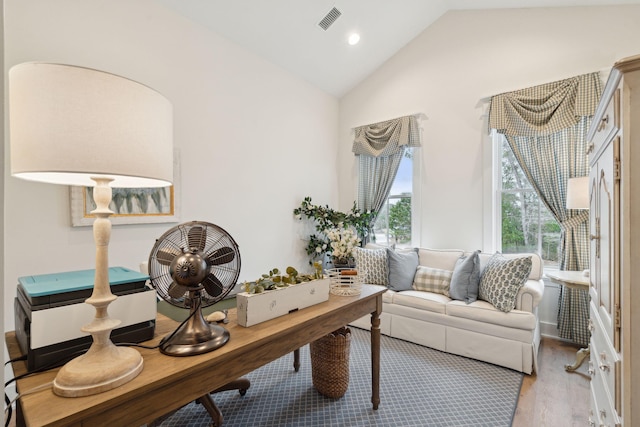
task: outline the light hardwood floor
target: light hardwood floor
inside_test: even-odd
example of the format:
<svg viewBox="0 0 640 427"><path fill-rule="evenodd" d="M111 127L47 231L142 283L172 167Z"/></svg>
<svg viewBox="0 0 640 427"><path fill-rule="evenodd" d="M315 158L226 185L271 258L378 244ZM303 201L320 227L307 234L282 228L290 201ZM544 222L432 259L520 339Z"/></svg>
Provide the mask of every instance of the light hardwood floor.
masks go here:
<svg viewBox="0 0 640 427"><path fill-rule="evenodd" d="M525 375L514 419L513 427L555 427L584 426L588 425L589 395L589 376L587 372L588 361L584 362L577 372L569 373L564 370L564 365L575 361L575 354L579 347L575 345L543 336L539 353L539 373L531 376ZM10 423L10 427L15 427L15 417L14 422Z"/></svg>
<svg viewBox="0 0 640 427"><path fill-rule="evenodd" d="M588 359L581 366L574 374L564 371L564 364L573 364L578 346L554 339L543 337L539 353L539 373L531 376L525 375L512 427L588 426L589 390Z"/></svg>

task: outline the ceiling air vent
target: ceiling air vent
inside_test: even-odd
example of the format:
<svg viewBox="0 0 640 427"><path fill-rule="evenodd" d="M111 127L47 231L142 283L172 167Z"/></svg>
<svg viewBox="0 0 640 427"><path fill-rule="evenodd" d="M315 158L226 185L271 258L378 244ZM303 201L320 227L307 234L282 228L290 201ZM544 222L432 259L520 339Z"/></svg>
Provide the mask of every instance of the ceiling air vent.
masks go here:
<svg viewBox="0 0 640 427"><path fill-rule="evenodd" d="M337 8L333 7L326 15L318 24L322 29L326 31L341 15L341 13Z"/></svg>

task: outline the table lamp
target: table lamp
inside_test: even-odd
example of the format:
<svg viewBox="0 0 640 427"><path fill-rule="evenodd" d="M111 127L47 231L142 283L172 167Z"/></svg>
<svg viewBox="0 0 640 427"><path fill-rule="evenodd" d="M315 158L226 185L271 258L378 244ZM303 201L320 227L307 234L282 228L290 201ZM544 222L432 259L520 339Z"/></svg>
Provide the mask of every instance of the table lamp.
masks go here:
<svg viewBox="0 0 640 427"><path fill-rule="evenodd" d="M566 208L580 210L589 209L589 190L588 186L589 180L589 176L582 177L570 178L568 181L566 197Z"/></svg>
<svg viewBox="0 0 640 427"><path fill-rule="evenodd" d="M567 183L566 204L566 209L584 210L588 210L590 206L589 195L589 176L581 177L570 178ZM589 268L583 271L583 276L589 276Z"/></svg>
<svg viewBox="0 0 640 427"><path fill-rule="evenodd" d="M95 279L91 297L85 302L95 307L95 319L80 329L92 335L93 340L89 351L64 365L55 378L52 388L55 394L68 397L86 396L113 389L134 379L143 369L143 359L138 351L129 347L117 347L111 342L110 333L121 321L109 318L107 306L117 298L111 293L108 274L108 247L111 233L110 208L112 186L125 188L170 186L173 179L173 131L172 106L168 100L147 86L113 74L83 67L49 63L24 63L12 67L9 73L9 112L11 172L13 176L27 180L74 186L96 186L93 193L97 208L91 212L96 218L93 225L93 233L96 246Z"/></svg>

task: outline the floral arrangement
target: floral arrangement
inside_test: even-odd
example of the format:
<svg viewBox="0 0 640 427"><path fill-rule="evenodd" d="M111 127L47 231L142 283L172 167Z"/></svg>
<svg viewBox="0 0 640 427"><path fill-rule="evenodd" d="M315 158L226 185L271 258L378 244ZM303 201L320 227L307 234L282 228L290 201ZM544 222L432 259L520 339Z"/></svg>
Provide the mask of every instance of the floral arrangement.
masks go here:
<svg viewBox="0 0 640 427"><path fill-rule="evenodd" d="M357 243L350 238L349 243L352 244L351 251L351 258L353 248L361 243L369 234L370 228L375 218L375 212L370 211L364 212L358 209L355 202L351 210L346 213L333 210L327 206L313 205L311 197L305 197L300 206L292 211L298 220L307 219L314 220L316 233L310 235L306 249L306 253L310 256L310 265L315 260L323 258L325 254L334 256L334 258L342 256L341 248L341 244L346 248L348 245L347 241L338 244L338 252L336 253L332 243L336 242L340 242L344 240L341 231L340 238L335 237L333 242L329 237L329 233L333 230L349 230L357 240Z"/></svg>
<svg viewBox="0 0 640 427"><path fill-rule="evenodd" d="M353 228L342 228L339 223L339 227L334 229L329 230L326 234L329 240L330 250L328 254L332 256L334 264L353 264L354 259L353 249L361 244L361 240L357 235Z"/></svg>

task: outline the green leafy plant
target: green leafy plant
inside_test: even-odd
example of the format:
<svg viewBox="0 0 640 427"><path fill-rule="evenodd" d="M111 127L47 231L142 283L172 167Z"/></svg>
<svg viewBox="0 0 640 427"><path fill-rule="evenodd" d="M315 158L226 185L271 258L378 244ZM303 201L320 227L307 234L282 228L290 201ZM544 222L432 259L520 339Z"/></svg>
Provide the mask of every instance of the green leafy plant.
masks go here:
<svg viewBox="0 0 640 427"><path fill-rule="evenodd" d="M245 281L243 285L244 292L251 293L261 293L265 291L283 288L300 283L310 281L318 278L316 274L301 274L293 267L289 266L285 271L285 275L281 274L280 270L276 267L265 274L262 274L260 278L253 282L249 282Z"/></svg>
<svg viewBox="0 0 640 427"><path fill-rule="evenodd" d="M298 220L308 219L314 222L316 232L309 236L306 252L310 259L309 263L312 264L315 260L323 258L325 254L332 255L331 242L328 236L330 230L341 229L355 229L359 239L365 241L370 232L374 220L376 216L375 212L370 211L364 212L358 209L355 201L349 212L342 212L331 209L328 205L322 206L313 204L311 197L305 197L300 206L292 211Z"/></svg>
<svg viewBox="0 0 640 427"><path fill-rule="evenodd" d="M411 198L406 197L401 199L390 207L388 222L390 231L393 236L396 243L404 243L410 241L411 237Z"/></svg>

